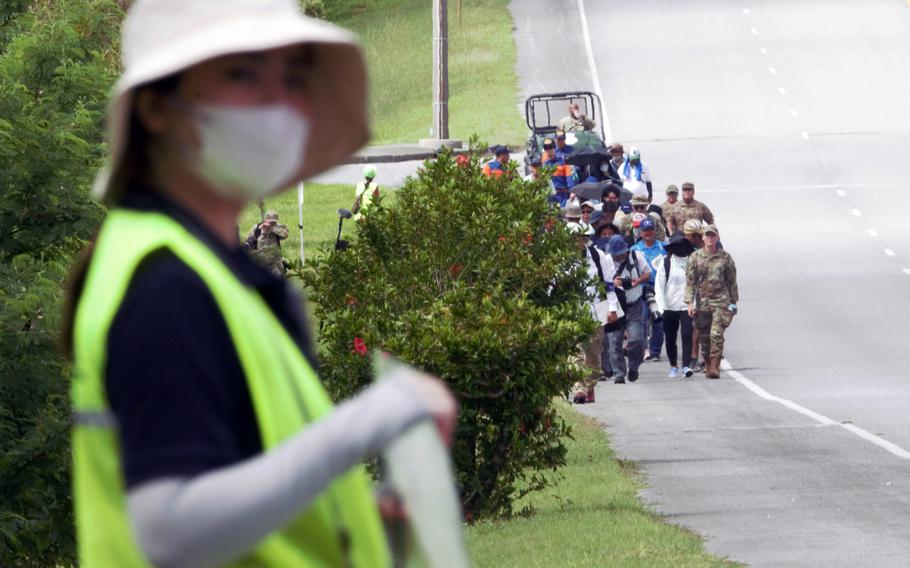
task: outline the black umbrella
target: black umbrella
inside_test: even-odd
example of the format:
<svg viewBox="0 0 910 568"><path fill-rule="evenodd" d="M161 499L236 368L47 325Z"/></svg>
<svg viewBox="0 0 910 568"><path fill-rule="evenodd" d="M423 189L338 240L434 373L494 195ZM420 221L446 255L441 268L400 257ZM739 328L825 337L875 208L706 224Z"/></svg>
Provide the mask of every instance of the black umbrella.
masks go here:
<svg viewBox="0 0 910 568"><path fill-rule="evenodd" d="M584 182L570 188L570 192L575 194L581 201L592 200L600 202L609 183L610 182Z"/></svg>
<svg viewBox="0 0 910 568"><path fill-rule="evenodd" d="M609 154L602 149L595 148L590 146L575 147L573 151L566 159L567 163L580 167L593 166L597 167L601 163L610 159Z"/></svg>

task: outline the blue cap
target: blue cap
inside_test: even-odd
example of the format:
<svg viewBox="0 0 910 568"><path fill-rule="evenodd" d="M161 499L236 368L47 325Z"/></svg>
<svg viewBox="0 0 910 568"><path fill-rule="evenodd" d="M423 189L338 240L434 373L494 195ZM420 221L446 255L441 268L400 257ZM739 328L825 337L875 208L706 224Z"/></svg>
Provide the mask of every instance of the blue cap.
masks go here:
<svg viewBox="0 0 910 568"><path fill-rule="evenodd" d="M606 248L606 252L612 256L619 256L628 253L629 249L628 245L624 237L620 235L613 235L607 243Z"/></svg>
<svg viewBox="0 0 910 568"><path fill-rule="evenodd" d="M656 228L654 221L649 218L645 218L647 219L642 220L639 226L639 231L650 230L655 230Z"/></svg>

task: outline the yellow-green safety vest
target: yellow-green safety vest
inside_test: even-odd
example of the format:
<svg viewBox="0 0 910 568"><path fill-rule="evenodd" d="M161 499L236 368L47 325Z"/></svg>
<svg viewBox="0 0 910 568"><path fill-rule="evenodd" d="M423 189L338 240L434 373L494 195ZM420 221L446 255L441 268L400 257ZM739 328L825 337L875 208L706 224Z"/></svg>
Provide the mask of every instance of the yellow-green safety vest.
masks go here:
<svg viewBox="0 0 910 568"><path fill-rule="evenodd" d="M71 390L74 421L72 437L74 497L80 564L84 568L129 568L150 566L131 531L127 510L118 435L105 390L105 371L109 330L139 263L154 251L166 248L199 275L213 296L226 323L247 381L265 452L332 411L333 405L311 366L256 290L242 283L208 246L171 218L160 213L111 209L98 237L74 319L74 377ZM231 565L319 568L349 566L361 568L392 564L369 480L359 465L335 480L293 523L263 539L254 549Z"/></svg>

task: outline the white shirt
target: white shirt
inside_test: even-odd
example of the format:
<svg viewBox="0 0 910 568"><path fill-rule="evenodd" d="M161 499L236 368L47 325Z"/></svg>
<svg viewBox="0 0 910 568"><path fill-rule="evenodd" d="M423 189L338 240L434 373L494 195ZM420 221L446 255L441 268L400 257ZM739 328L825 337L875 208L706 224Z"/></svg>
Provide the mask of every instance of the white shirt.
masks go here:
<svg viewBox="0 0 910 568"><path fill-rule="evenodd" d="M601 298L602 294L598 293L598 287L589 286L587 290L588 296L597 300L607 300L610 311L617 312L619 307L618 299L614 291L608 291L605 298ZM593 247L595 253L598 255L603 273L603 281L605 285L610 284L612 262L612 258L595 247ZM591 255L591 244L585 247L585 258L589 279L593 282L597 282L600 278L594 261ZM593 305L589 303L589 306L593 319L597 320Z"/></svg>
<svg viewBox="0 0 910 568"><path fill-rule="evenodd" d="M651 271L644 256L640 251L629 250L630 259L634 257L635 269L632 269L632 261L629 262L622 273L617 274L618 277L636 279L645 273ZM625 291L627 305L633 303L640 299L643 292L641 283L639 285ZM617 263L613 261L614 268L613 271L615 273L625 261ZM608 279L611 275L605 275Z"/></svg>
<svg viewBox="0 0 910 568"><path fill-rule="evenodd" d="M661 312L668 311L687 311L687 305L684 300L687 281L686 272L688 257L670 256L670 273L667 279L664 261L665 255L660 255L653 261L652 266L657 270L655 284L655 299Z"/></svg>
<svg viewBox="0 0 910 568"><path fill-rule="evenodd" d="M629 177L624 176L625 161L617 168L617 172L622 180L625 182L635 179L634 168L630 166ZM648 165L642 162L641 165L641 177L640 181L645 184L652 181L650 175Z"/></svg>

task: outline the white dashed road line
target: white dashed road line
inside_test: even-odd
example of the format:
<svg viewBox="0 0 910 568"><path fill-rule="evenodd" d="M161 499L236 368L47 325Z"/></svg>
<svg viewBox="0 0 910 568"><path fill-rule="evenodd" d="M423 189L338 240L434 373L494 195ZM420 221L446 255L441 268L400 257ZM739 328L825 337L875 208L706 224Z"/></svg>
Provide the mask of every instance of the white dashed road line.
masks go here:
<svg viewBox="0 0 910 568"><path fill-rule="evenodd" d="M734 369L726 359L722 361L721 368L735 380L761 398L778 403L805 416L825 426L839 426L863 439L876 445L898 457L910 460L910 452L895 444L850 423L841 423L789 400L773 395ZM910 273L909 269L904 270Z"/></svg>
<svg viewBox="0 0 910 568"><path fill-rule="evenodd" d="M850 423L839 423L823 415L789 400L771 394L737 371L735 371L727 360L722 360L721 368L735 380L760 397L770 401L776 402L807 417L825 426L839 426L863 439L880 447L898 457L910 460L910 452L893 443ZM587 37L587 26L584 17L583 0L579 0L579 7L582 13L584 33ZM851 214L856 217L861 217L863 212L853 207ZM878 231L869 228L867 232L871 238L878 236ZM887 248L883 250L887 256L894 257L896 253L891 249ZM783 96L787 96L787 90L782 86L778 86L778 92ZM769 75L777 75L776 67L768 66ZM754 36L759 36L759 30L753 26L749 29ZM794 118L798 118L799 114L795 109L790 109L789 113ZM808 140L810 136L807 131L801 131L802 139ZM835 193L842 198L846 196L846 192L839 189ZM768 51L764 46L759 48L761 55L767 55ZM901 268L904 274L910 275L910 267ZM749 15L751 11L747 8L742 8L743 14ZM589 55L589 60L593 66L593 55ZM588 49L590 54L590 43L588 39ZM910 7L910 0L906 1ZM726 191L722 189L713 191Z"/></svg>

